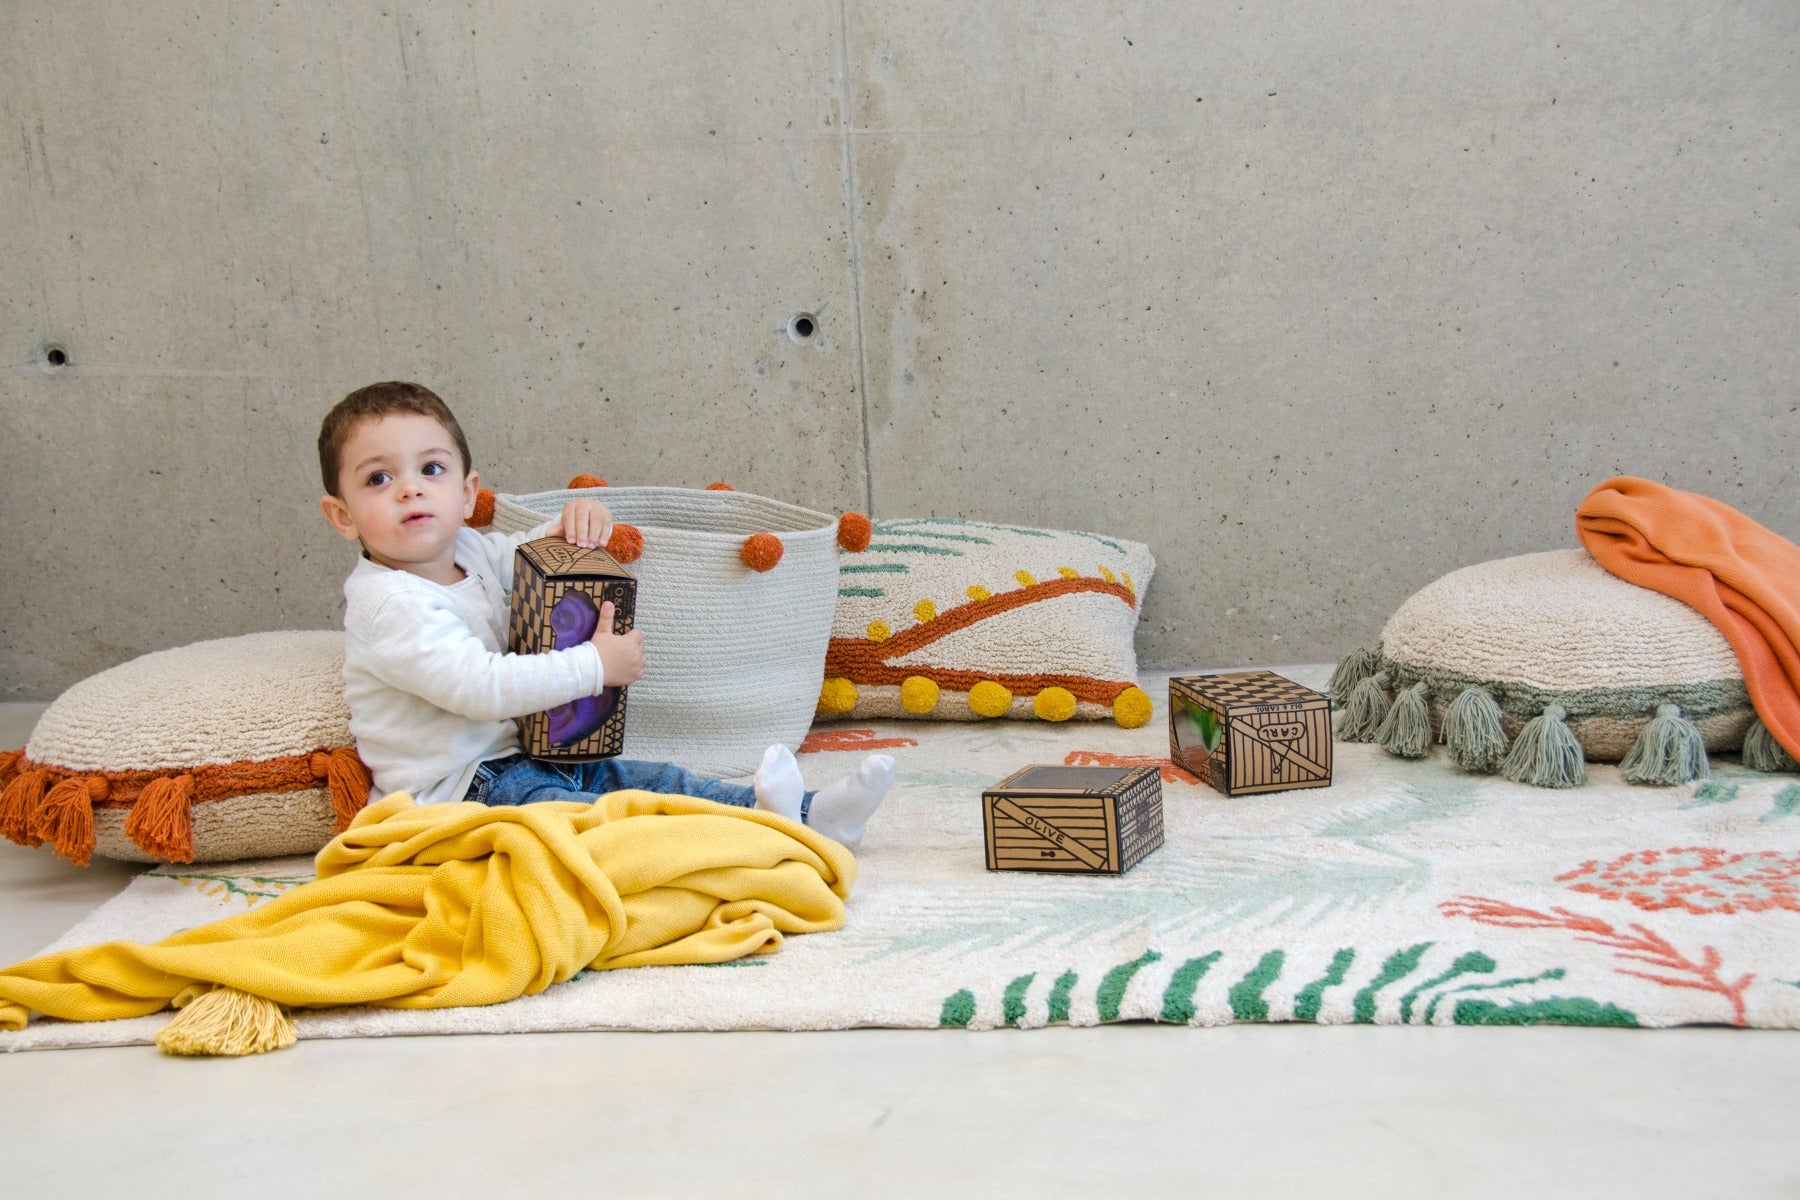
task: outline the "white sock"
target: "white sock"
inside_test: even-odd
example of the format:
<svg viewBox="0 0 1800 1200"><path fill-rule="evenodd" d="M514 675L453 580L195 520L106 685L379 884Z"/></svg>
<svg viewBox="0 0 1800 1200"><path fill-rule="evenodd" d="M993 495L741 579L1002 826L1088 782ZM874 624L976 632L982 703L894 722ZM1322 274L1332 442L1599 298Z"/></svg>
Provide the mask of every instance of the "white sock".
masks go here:
<svg viewBox="0 0 1800 1200"><path fill-rule="evenodd" d="M882 802L893 780L895 761L889 754L872 754L865 758L854 773L836 781L815 794L811 803L807 819L809 827L852 848L860 842L867 821Z"/></svg>
<svg viewBox="0 0 1800 1200"><path fill-rule="evenodd" d="M753 788L757 797L757 807L796 821L800 821L804 787L802 774L791 751L784 744L774 744L767 749L753 779Z"/></svg>

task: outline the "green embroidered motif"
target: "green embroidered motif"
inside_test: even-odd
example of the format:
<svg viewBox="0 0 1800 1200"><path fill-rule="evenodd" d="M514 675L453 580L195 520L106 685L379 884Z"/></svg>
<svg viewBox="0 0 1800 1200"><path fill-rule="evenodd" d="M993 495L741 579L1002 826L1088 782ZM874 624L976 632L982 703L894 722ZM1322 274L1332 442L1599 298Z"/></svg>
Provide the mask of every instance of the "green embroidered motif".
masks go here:
<svg viewBox="0 0 1800 1200"><path fill-rule="evenodd" d="M1786 817L1800 815L1800 784L1789 784L1773 796L1773 806L1769 812L1759 817L1759 823L1765 823Z"/></svg>
<svg viewBox="0 0 1800 1200"><path fill-rule="evenodd" d="M1535 976L1514 978L1482 984L1472 984L1446 990L1433 997L1423 1015L1423 1023L1433 1025L1438 1007L1445 999L1459 995L1483 991L1500 990L1533 983L1560 980L1567 974L1563 968L1553 968Z"/></svg>
<svg viewBox="0 0 1800 1200"><path fill-rule="evenodd" d="M916 553L929 555L962 557L964 552L948 547L919 543L872 543L865 552L878 553Z"/></svg>
<svg viewBox="0 0 1800 1200"><path fill-rule="evenodd" d="M1056 981L1049 996L1047 1018L1050 1023L1067 1023L1070 1013L1070 996L1079 976L1071 970L1061 975Z"/></svg>
<svg viewBox="0 0 1800 1200"><path fill-rule="evenodd" d="M209 874L197 873L166 874L151 872L175 881L206 895L236 895L252 905L262 900L274 898L293 888L313 881L311 876L272 876Z"/></svg>
<svg viewBox="0 0 1800 1200"><path fill-rule="evenodd" d="M1424 942L1403 951L1397 951L1386 960L1380 973L1370 984L1356 994L1354 1004L1355 1022L1365 1024L1374 1023L1376 996L1381 989L1411 973L1433 943Z"/></svg>
<svg viewBox="0 0 1800 1200"><path fill-rule="evenodd" d="M1103 979L1098 991L1096 999L1099 1018L1104 1023L1118 1020L1124 994L1132 979L1143 967L1160 960L1161 954L1153 950L1147 950L1143 955L1132 961L1112 968Z"/></svg>
<svg viewBox="0 0 1800 1200"><path fill-rule="evenodd" d="M1003 1012L1004 1024L1009 1027L1017 1027L1026 1014L1025 996L1031 983L1035 978L1035 971L1016 978L1008 984L1003 996Z"/></svg>
<svg viewBox="0 0 1800 1200"><path fill-rule="evenodd" d="M1174 972L1164 992L1161 1020L1185 1024L1191 1021L1197 1012L1193 997L1199 981L1222 956L1222 952L1214 951L1206 955L1189 959Z"/></svg>
<svg viewBox="0 0 1800 1200"><path fill-rule="evenodd" d="M886 594L884 589L863 587L852 587L848 588L839 588L837 594L841 597L881 598Z"/></svg>
<svg viewBox="0 0 1800 1200"><path fill-rule="evenodd" d="M1412 1010L1415 1000L1425 991L1466 974L1491 974L1496 968L1495 960L1479 952L1470 952L1458 957L1447 972L1422 983L1403 996L1400 1008L1401 1023L1412 1023Z"/></svg>
<svg viewBox="0 0 1800 1200"><path fill-rule="evenodd" d="M975 1014L975 1000L972 992L966 989L962 989L946 998L942 1006L938 1025L943 1028L967 1028Z"/></svg>
<svg viewBox="0 0 1800 1200"><path fill-rule="evenodd" d="M1455 1023L1461 1025L1519 1025L1550 1024L1607 1027L1638 1027L1640 1023L1635 1014L1609 1003L1602 1004L1587 998L1559 998L1517 1003L1502 1006L1486 1000L1467 1000L1459 1002L1455 1009Z"/></svg>
<svg viewBox="0 0 1800 1200"><path fill-rule="evenodd" d="M1276 950L1267 953L1228 993L1228 999L1235 1021L1256 1022L1268 1020L1269 1006L1262 998L1262 993L1279 975L1285 960L1284 951Z"/></svg>
<svg viewBox="0 0 1800 1200"><path fill-rule="evenodd" d="M1741 785L1709 781L1696 788L1692 801L1682 807L1687 808L1706 807L1731 803L1736 799Z"/></svg>
<svg viewBox="0 0 1800 1200"><path fill-rule="evenodd" d="M1324 975L1305 987L1296 997L1294 1012L1296 1019L1316 1022L1322 1005L1323 994L1325 989L1342 984L1355 957L1355 951L1351 948L1342 948L1336 952Z"/></svg>

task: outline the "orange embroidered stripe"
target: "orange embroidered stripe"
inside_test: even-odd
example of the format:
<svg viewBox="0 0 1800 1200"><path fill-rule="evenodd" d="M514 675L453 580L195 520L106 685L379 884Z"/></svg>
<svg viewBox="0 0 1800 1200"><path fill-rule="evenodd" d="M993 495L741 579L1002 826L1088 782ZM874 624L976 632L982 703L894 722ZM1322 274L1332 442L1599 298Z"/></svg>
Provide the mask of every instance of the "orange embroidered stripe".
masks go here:
<svg viewBox="0 0 1800 1200"><path fill-rule="evenodd" d="M1011 610L1064 595L1085 592L1113 595L1135 609L1135 596L1131 590L1120 584L1099 579L1079 578L1062 578L1038 583L1018 590L995 594L940 613L932 620L895 633L883 642L884 658L900 657L975 623Z"/></svg>

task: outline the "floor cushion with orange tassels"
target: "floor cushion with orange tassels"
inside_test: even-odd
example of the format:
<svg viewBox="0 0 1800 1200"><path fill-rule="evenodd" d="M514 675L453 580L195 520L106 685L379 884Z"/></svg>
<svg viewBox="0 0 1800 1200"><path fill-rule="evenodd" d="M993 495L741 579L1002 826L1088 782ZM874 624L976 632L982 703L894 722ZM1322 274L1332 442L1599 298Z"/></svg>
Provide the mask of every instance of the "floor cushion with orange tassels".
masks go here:
<svg viewBox="0 0 1800 1200"><path fill-rule="evenodd" d="M352 746L342 688L343 633L282 630L214 640L145 655L75 684L45 710L24 748L0 754L0 832L17 844L42 845L83 866L95 855L132 862L210 862L316 852L351 820L369 799L371 779Z"/></svg>

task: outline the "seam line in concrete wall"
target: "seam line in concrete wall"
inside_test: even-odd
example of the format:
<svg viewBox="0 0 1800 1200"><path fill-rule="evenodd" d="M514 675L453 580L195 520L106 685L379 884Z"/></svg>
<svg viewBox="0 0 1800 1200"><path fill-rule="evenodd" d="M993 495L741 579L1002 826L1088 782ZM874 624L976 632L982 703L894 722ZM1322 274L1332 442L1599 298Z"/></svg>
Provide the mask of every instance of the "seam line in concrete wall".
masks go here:
<svg viewBox="0 0 1800 1200"><path fill-rule="evenodd" d="M840 93L839 129L842 152L846 218L845 226L853 288L852 332L857 356L857 388L860 416L862 465L865 490L865 513L874 514L869 394L863 322L863 283L860 259L857 204L858 195L853 144L853 120L849 71L848 26L846 0L838 0L837 8L839 45Z"/></svg>

